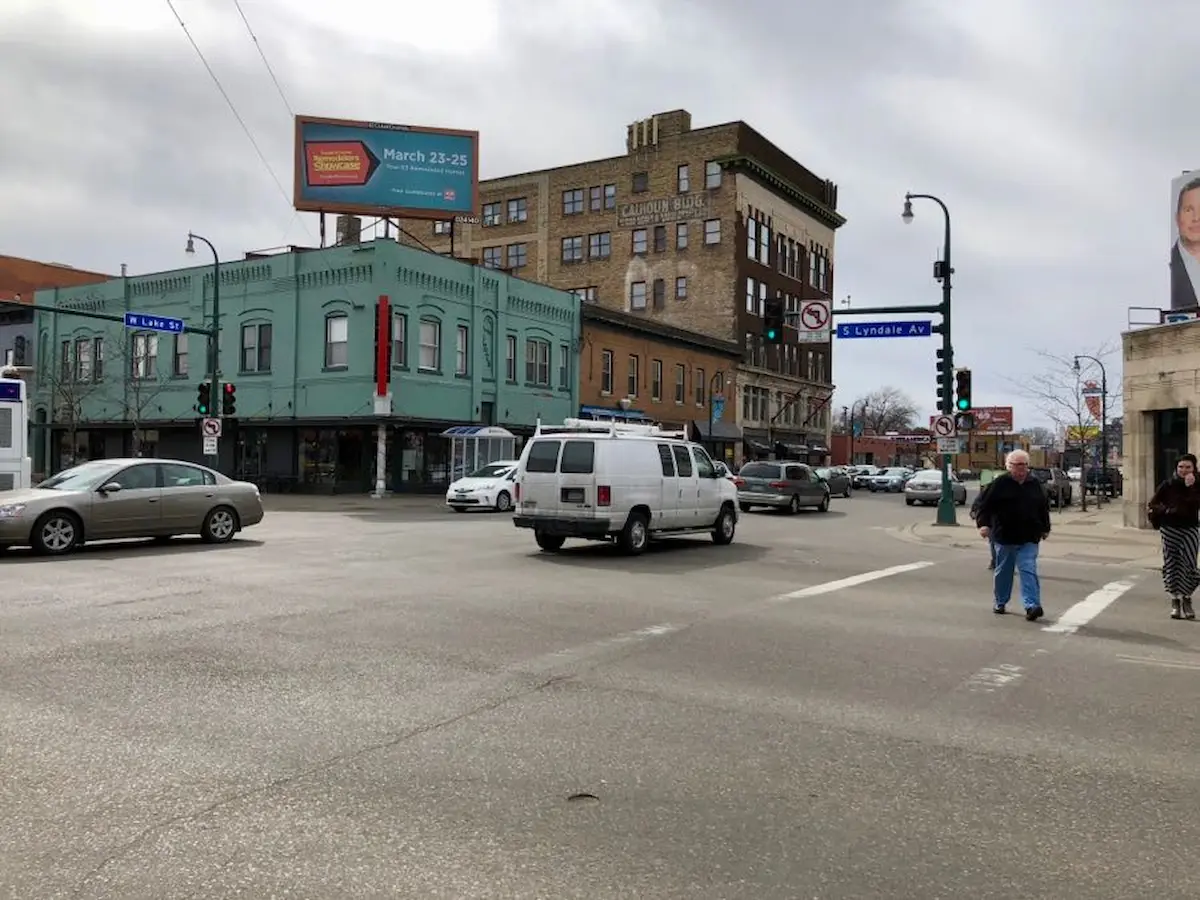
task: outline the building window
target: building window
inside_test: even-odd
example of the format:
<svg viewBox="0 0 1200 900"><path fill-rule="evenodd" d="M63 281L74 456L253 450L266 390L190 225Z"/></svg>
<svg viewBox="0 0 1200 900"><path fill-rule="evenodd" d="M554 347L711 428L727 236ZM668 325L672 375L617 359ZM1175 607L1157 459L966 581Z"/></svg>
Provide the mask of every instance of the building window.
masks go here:
<svg viewBox="0 0 1200 900"><path fill-rule="evenodd" d="M561 262L566 263L579 262L583 260L583 240L582 236L572 236L561 239Z"/></svg>
<svg viewBox="0 0 1200 900"><path fill-rule="evenodd" d="M611 232L593 234L589 236L589 256L593 259L608 259L611 255Z"/></svg>
<svg viewBox="0 0 1200 900"><path fill-rule="evenodd" d="M627 397L634 398L638 397L639 379L639 356L631 354L628 358Z"/></svg>
<svg viewBox="0 0 1200 900"><path fill-rule="evenodd" d="M687 298L687 277L683 276L677 276L675 282L675 296L677 300L682 300Z"/></svg>
<svg viewBox="0 0 1200 900"><path fill-rule="evenodd" d="M569 388L569 373L570 347L566 344L560 344L560 351L559 376L559 388L565 390Z"/></svg>
<svg viewBox="0 0 1200 900"><path fill-rule="evenodd" d="M675 364L675 402L680 405L684 402L686 394L686 367L682 364Z"/></svg>
<svg viewBox="0 0 1200 900"><path fill-rule="evenodd" d="M639 172L632 175L632 192L637 193L646 192L649 188L648 172Z"/></svg>
<svg viewBox="0 0 1200 900"><path fill-rule="evenodd" d="M439 371L441 367L441 327L439 321L432 319L422 319L419 328L419 352L418 369L425 371Z"/></svg>
<svg viewBox="0 0 1200 900"><path fill-rule="evenodd" d="M667 248L667 239L666 226L654 226L653 235L653 244L655 252L665 252Z"/></svg>
<svg viewBox="0 0 1200 900"><path fill-rule="evenodd" d="M765 314L765 309L768 287L767 283L759 281L758 284L758 288L757 315L762 316Z"/></svg>
<svg viewBox="0 0 1200 900"><path fill-rule="evenodd" d="M173 359L173 375L177 377L186 377L189 373L189 365L188 361L189 347L189 336L186 334L178 334L174 336Z"/></svg>
<svg viewBox="0 0 1200 900"><path fill-rule="evenodd" d="M69 341L62 341L60 347L60 381L66 383L70 382L73 377L71 342Z"/></svg>
<svg viewBox="0 0 1200 900"><path fill-rule="evenodd" d="M689 230L688 223L682 222L676 224L676 248L680 250L688 248Z"/></svg>
<svg viewBox="0 0 1200 900"><path fill-rule="evenodd" d="M594 286L570 288L568 292L575 296L585 303L596 303L598 296L598 288Z"/></svg>
<svg viewBox="0 0 1200 900"><path fill-rule="evenodd" d="M677 187L678 193L683 194L688 193L690 189L689 167L686 163L678 166L677 173Z"/></svg>
<svg viewBox="0 0 1200 900"><path fill-rule="evenodd" d="M714 161L707 161L705 165L705 185L706 189L714 189L720 187L722 179L722 172L720 164Z"/></svg>
<svg viewBox="0 0 1200 900"><path fill-rule="evenodd" d="M469 328L465 325L458 325L456 333L456 356L455 373L459 376L466 376L468 372L469 340Z"/></svg>
<svg viewBox="0 0 1200 900"><path fill-rule="evenodd" d="M662 394L663 362L659 359L652 359L651 384L651 398L653 402L661 402Z"/></svg>
<svg viewBox="0 0 1200 900"><path fill-rule="evenodd" d="M706 398L705 393L707 385L705 378L706 374L705 369L697 367L694 371L694 400L696 407L704 406Z"/></svg>
<svg viewBox="0 0 1200 900"><path fill-rule="evenodd" d="M12 361L11 365L22 366L26 365L27 349L27 339L22 335L17 335L14 339Z"/></svg>
<svg viewBox="0 0 1200 900"><path fill-rule="evenodd" d="M14 358L15 360L15 351L12 349L6 349L4 355L4 364L6 367L15 365Z"/></svg>
<svg viewBox="0 0 1200 900"><path fill-rule="evenodd" d="M518 374L517 365L517 336L510 334L506 336L506 380L511 383L516 383Z"/></svg>
<svg viewBox="0 0 1200 900"><path fill-rule="evenodd" d="M518 223L527 221L528 216L527 209L527 198L522 197L507 200L507 218L509 223Z"/></svg>
<svg viewBox="0 0 1200 900"><path fill-rule="evenodd" d="M524 243L515 243L507 246L507 264L508 268L514 270L526 266L527 262L527 245Z"/></svg>
<svg viewBox="0 0 1200 900"><path fill-rule="evenodd" d="M746 222L747 246L746 254L749 260L757 261L758 235L759 221L753 217L753 213L749 213Z"/></svg>
<svg viewBox="0 0 1200 900"><path fill-rule="evenodd" d="M501 204L496 202L483 205L482 210L482 226L487 227L496 226L501 224Z"/></svg>
<svg viewBox="0 0 1200 900"><path fill-rule="evenodd" d="M716 245L720 243L721 239L721 224L720 219L712 219L704 221L704 243L707 245Z"/></svg>
<svg viewBox="0 0 1200 900"><path fill-rule="evenodd" d="M752 314L757 314L757 281L750 277L746 277L745 304L745 312Z"/></svg>
<svg viewBox="0 0 1200 900"><path fill-rule="evenodd" d="M526 368L525 379L528 384L538 386L550 386L550 345L548 341L536 339L527 339L526 344Z"/></svg>
<svg viewBox="0 0 1200 900"><path fill-rule="evenodd" d="M601 364L601 392L607 395L611 395L613 387L613 352L607 349L602 351Z"/></svg>
<svg viewBox="0 0 1200 900"><path fill-rule="evenodd" d="M100 337L96 337L93 343L93 368L94 378L97 382L102 379L104 374L104 339Z"/></svg>
<svg viewBox="0 0 1200 900"><path fill-rule="evenodd" d="M92 367L91 338L84 338L76 341L74 351L74 377L76 381L85 382L93 380Z"/></svg>
<svg viewBox="0 0 1200 900"><path fill-rule="evenodd" d="M770 249L772 241L772 227L769 219L759 223L759 242L757 260L765 266L769 266L770 262Z"/></svg>
<svg viewBox="0 0 1200 900"><path fill-rule="evenodd" d="M483 248L482 257L482 262L484 266L488 268L497 269L502 266L502 248L497 246Z"/></svg>
<svg viewBox="0 0 1200 900"><path fill-rule="evenodd" d="M616 208L616 200L617 188L616 184L606 184L604 187L604 208L607 210Z"/></svg>
<svg viewBox="0 0 1200 900"><path fill-rule="evenodd" d="M653 304L655 309L662 309L665 305L665 280L660 278L654 280L652 287Z"/></svg>
<svg viewBox="0 0 1200 900"><path fill-rule="evenodd" d="M582 189L571 189L563 192L562 196L563 204L563 214L568 215L581 214L584 210L584 193Z"/></svg>
<svg viewBox="0 0 1200 900"><path fill-rule="evenodd" d="M157 372L158 335L150 333L133 334L132 341L133 352L132 357L132 377L136 380L144 380L154 378Z"/></svg>
<svg viewBox="0 0 1200 900"><path fill-rule="evenodd" d="M391 363L393 367L407 367L407 315L400 313L394 313L392 320L392 354Z"/></svg>
<svg viewBox="0 0 1200 900"><path fill-rule="evenodd" d="M325 368L345 368L348 364L348 317L344 314L334 314L326 317L325 324Z"/></svg>
<svg viewBox="0 0 1200 900"><path fill-rule="evenodd" d="M819 258L819 268L818 275L819 281L818 288L823 292L827 292L828 260L824 255Z"/></svg>
<svg viewBox="0 0 1200 900"><path fill-rule="evenodd" d="M271 371L271 348L272 328L271 324L248 324L241 327L241 352L238 370L243 373L266 372Z"/></svg>
<svg viewBox="0 0 1200 900"><path fill-rule="evenodd" d="M589 189L589 203L591 211L596 212L601 210L603 205L603 199L602 188L599 186L594 186Z"/></svg>
<svg viewBox="0 0 1200 900"><path fill-rule="evenodd" d="M433 233L436 235L449 235L452 231L452 222L446 221L435 221L433 224Z"/></svg>
<svg viewBox="0 0 1200 900"><path fill-rule="evenodd" d="M646 254L648 249L648 233L646 229L637 229L632 232L632 237L631 250L634 255Z"/></svg>
<svg viewBox="0 0 1200 900"><path fill-rule="evenodd" d="M644 310L646 307L646 282L642 281L637 281L630 284L630 310Z"/></svg>
<svg viewBox="0 0 1200 900"><path fill-rule="evenodd" d="M810 251L809 257L810 261L810 266L809 281L811 286L816 288L818 284L818 264L817 253Z"/></svg>

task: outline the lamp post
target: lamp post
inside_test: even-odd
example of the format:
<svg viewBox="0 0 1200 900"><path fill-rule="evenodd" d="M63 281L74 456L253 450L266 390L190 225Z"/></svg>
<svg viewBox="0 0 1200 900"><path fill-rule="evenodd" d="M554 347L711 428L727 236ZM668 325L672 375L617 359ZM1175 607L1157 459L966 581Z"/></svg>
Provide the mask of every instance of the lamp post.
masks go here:
<svg viewBox="0 0 1200 900"><path fill-rule="evenodd" d="M1094 363L1099 367L1101 374L1101 414L1100 418L1101 456L1101 475L1097 487L1097 496L1098 502L1103 502L1104 491L1108 490L1107 477L1108 442L1106 421L1107 415L1107 380L1106 369L1102 361L1093 356L1078 353L1074 358L1074 370L1077 374L1081 371L1080 360L1085 359ZM1082 484L1083 497L1086 497L1086 475Z"/></svg>
<svg viewBox="0 0 1200 900"><path fill-rule="evenodd" d="M213 409L209 411L212 418L222 418L222 398L220 390L219 354L220 350L220 265L219 256L212 242L202 236L189 232L185 252L189 255L195 255L195 240L206 244L213 256L213 288L211 322L211 331L208 341L208 360L207 367L211 384L210 393ZM219 453L214 456L213 469L217 468Z"/></svg>
<svg viewBox="0 0 1200 900"><path fill-rule="evenodd" d="M953 393L953 353L951 335L952 257L951 252L951 218L947 205L935 195L906 193L901 219L906 225L913 221L912 201L918 199L928 200L938 204L944 215L944 240L943 259L935 264L934 275L942 281L942 301L938 311L942 317L940 328L943 341L942 353L944 366L941 376L941 414L953 416L955 411ZM948 526L957 525L950 473L952 455L944 452L941 456L941 492L937 510L936 524Z"/></svg>

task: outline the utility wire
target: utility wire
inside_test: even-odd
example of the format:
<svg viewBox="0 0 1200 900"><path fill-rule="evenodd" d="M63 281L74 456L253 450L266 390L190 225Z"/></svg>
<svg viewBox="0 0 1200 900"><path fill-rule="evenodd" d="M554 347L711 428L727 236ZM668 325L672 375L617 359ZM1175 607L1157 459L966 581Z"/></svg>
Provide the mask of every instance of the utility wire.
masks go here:
<svg viewBox="0 0 1200 900"><path fill-rule="evenodd" d="M253 42L268 73L282 101L290 116L294 118L295 114L279 81L257 37L246 16L239 0L233 0L234 5L242 20L249 36Z"/></svg>
<svg viewBox="0 0 1200 900"><path fill-rule="evenodd" d="M226 102L231 112L239 124L281 194L290 207L294 200L286 190L239 111L192 35L184 21L176 9L172 0L166 0L167 4L222 97ZM296 211L295 215L311 236L311 232Z"/></svg>

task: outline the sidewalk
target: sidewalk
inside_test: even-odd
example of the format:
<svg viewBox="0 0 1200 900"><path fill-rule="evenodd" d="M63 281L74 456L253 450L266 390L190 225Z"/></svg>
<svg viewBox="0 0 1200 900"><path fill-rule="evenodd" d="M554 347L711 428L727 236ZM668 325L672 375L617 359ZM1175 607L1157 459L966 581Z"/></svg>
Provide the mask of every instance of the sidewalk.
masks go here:
<svg viewBox="0 0 1200 900"><path fill-rule="evenodd" d="M1098 509L1090 506L1087 512L1069 508L1062 512L1052 511L1050 538L1041 546L1040 555L1052 559L1153 569L1161 568L1161 553L1159 537L1157 531L1132 528L1123 525L1120 504L1111 504ZM980 538L965 510L958 510L959 526L938 526L927 520L889 530L897 538L914 543L930 544L975 551L983 558L988 552L987 542Z"/></svg>

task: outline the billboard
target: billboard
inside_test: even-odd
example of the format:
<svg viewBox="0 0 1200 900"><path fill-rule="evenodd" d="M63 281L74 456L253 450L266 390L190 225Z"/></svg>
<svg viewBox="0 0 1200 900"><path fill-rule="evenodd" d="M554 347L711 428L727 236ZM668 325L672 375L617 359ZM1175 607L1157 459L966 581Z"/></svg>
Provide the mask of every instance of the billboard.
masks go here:
<svg viewBox="0 0 1200 900"><path fill-rule="evenodd" d="M305 211L445 220L461 215L472 216L478 213L478 132L311 117L296 116L294 208Z"/></svg>
<svg viewBox="0 0 1200 900"><path fill-rule="evenodd" d="M1200 169L1182 173L1171 182L1171 253L1170 258L1171 288L1170 307L1171 311L1194 309L1198 304L1197 296L1200 292Z"/></svg>
<svg viewBox="0 0 1200 900"><path fill-rule="evenodd" d="M974 417L975 427L971 433L976 434L1013 434L1013 408L1006 406L998 406L994 407L975 407L970 411ZM933 423L937 416L930 416L930 428L933 429Z"/></svg>

